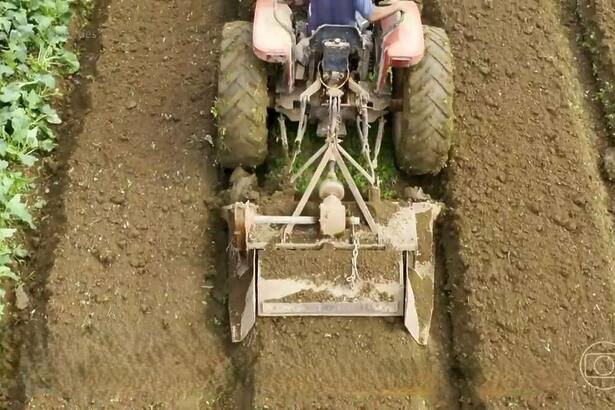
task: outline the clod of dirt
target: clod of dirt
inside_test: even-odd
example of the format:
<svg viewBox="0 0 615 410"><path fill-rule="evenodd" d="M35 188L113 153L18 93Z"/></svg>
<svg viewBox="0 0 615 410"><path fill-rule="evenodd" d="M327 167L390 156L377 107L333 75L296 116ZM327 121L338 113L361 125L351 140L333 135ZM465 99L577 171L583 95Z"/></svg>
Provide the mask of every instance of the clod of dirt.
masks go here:
<svg viewBox="0 0 615 410"><path fill-rule="evenodd" d="M230 190L230 203L241 201L248 199L254 199L254 193L257 186L257 178L255 174L250 174L238 166L233 172L230 179L232 186Z"/></svg>
<svg viewBox="0 0 615 410"><path fill-rule="evenodd" d="M188 204L192 203L192 196L191 194L187 192L180 198L181 203L185 205L190 205Z"/></svg>
<svg viewBox="0 0 615 410"><path fill-rule="evenodd" d="M242 178L249 177L251 173L249 173L242 168L240 167L236 167L238 168L235 168L231 175L229 179L230 184L233 185L240 179Z"/></svg>
<svg viewBox="0 0 615 410"><path fill-rule="evenodd" d="M263 197L259 203L259 209L260 213L268 215L288 215L292 213L295 207L294 192L291 188L283 191L276 191L269 195Z"/></svg>
<svg viewBox="0 0 615 410"><path fill-rule="evenodd" d="M485 65L481 65L480 67L479 65L479 71L485 76L489 76L491 73L491 68Z"/></svg>
<svg viewBox="0 0 615 410"><path fill-rule="evenodd" d="M541 209L540 204L532 201L527 204L527 207L529 211L536 215L540 215L541 211Z"/></svg>
<svg viewBox="0 0 615 410"><path fill-rule="evenodd" d="M51 159L47 159L44 163L44 165L49 173L54 174L59 170L60 164L59 162Z"/></svg>
<svg viewBox="0 0 615 410"><path fill-rule="evenodd" d="M18 310L22 310L26 309L29 305L29 297L25 291L22 285L20 285L16 288L15 293L15 306Z"/></svg>
<svg viewBox="0 0 615 410"><path fill-rule="evenodd" d="M166 330L169 328L169 324L168 320L164 319L162 319L161 322L162 327L165 331Z"/></svg>
<svg viewBox="0 0 615 410"><path fill-rule="evenodd" d="M35 249L37 249L40 247L40 243L41 241L39 236L33 236L30 238L30 242L31 246Z"/></svg>
<svg viewBox="0 0 615 410"><path fill-rule="evenodd" d="M606 150L606 151L603 157L603 165L607 178L611 181L615 181L615 148L610 148Z"/></svg>
<svg viewBox="0 0 615 410"><path fill-rule="evenodd" d="M139 268L143 268L145 265L145 261L142 255L134 255L130 257L129 262L130 266L137 269Z"/></svg>
<svg viewBox="0 0 615 410"><path fill-rule="evenodd" d="M137 106L137 102L135 100L131 100L127 102L126 107L126 108L130 110L136 108Z"/></svg>
<svg viewBox="0 0 615 410"><path fill-rule="evenodd" d="M98 259L101 264L105 266L109 266L113 261L114 260L114 256L112 251L108 249L106 249L100 250L96 249L92 252Z"/></svg>
<svg viewBox="0 0 615 410"><path fill-rule="evenodd" d="M213 196L209 197L203 198L203 203L210 209L216 209L221 207L224 205L224 201L218 196Z"/></svg>
<svg viewBox="0 0 615 410"><path fill-rule="evenodd" d="M431 198L428 194L424 193L421 187L408 187L404 189L404 195L408 200L420 202L421 201L429 201L432 199Z"/></svg>
<svg viewBox="0 0 615 410"><path fill-rule="evenodd" d="M125 197L124 193L119 192L111 195L110 199L109 197L110 202L111 202L116 205L120 205L124 203L125 201Z"/></svg>
<svg viewBox="0 0 615 410"><path fill-rule="evenodd" d="M247 198L251 201L257 201L259 200L261 195L259 191L255 190L252 190L247 193Z"/></svg>
<svg viewBox="0 0 615 410"><path fill-rule="evenodd" d="M368 204L373 212L375 219L380 223L386 224L389 219L399 210L399 204L387 201L378 201Z"/></svg>
<svg viewBox="0 0 615 410"><path fill-rule="evenodd" d="M170 113L164 113L163 112L162 117L165 121L174 122L180 122L181 120L181 118L180 118L174 114Z"/></svg>

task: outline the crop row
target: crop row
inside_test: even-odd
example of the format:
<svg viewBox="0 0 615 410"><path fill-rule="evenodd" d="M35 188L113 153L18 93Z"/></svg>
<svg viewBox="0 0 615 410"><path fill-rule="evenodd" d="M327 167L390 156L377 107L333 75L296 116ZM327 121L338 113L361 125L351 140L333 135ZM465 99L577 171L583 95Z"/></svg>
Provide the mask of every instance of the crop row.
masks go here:
<svg viewBox="0 0 615 410"><path fill-rule="evenodd" d="M0 2L0 282L0 317L4 310L4 285L9 281L19 281L18 266L28 255L22 243L24 229L32 229L36 227L32 215L34 209L42 207L44 203L33 194L35 168L41 157L52 151L56 145L56 140L52 127L62 121L50 103L59 96L57 79L78 71L79 63L75 54L64 49L69 37L68 24L72 17L75 0L12 0Z"/></svg>

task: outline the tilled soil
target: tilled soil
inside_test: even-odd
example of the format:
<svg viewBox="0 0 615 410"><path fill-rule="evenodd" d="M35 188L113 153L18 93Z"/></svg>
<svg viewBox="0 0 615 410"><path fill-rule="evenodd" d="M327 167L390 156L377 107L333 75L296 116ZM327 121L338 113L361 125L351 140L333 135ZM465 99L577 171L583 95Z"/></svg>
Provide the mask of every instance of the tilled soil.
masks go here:
<svg viewBox="0 0 615 410"><path fill-rule="evenodd" d="M594 341L615 341L611 199L600 175L598 150L605 126L587 102L595 87L580 71L573 16L555 0L500 2L482 0L434 1L428 8L449 32L455 56L458 147L439 187L449 208L437 235L442 238L436 272L436 304L429 346L420 348L405 331L400 319L295 318L258 320L256 328L241 345L231 347L224 303L224 231L220 220L208 207L217 191L218 179L206 140L216 132L209 111L214 98L219 31L224 17L237 13L222 10L224 2L109 0L98 4L98 16L85 33L84 68L63 118L68 119L60 149L50 166L52 174L46 181L49 200L39 238L33 239L34 256L27 269L37 273L29 288L32 306L18 318L14 328L20 351L9 408L243 408L420 409L424 398L433 408L492 408L613 409L614 393L595 390L585 383L578 368L582 352Z"/></svg>
<svg viewBox="0 0 615 410"><path fill-rule="evenodd" d="M258 358L253 366L254 390L253 407L278 409L295 408L356 409L420 409L424 399L437 408L455 408L456 393L448 364L451 360L447 347L447 329L442 327L446 312L438 311L435 316L429 346L425 348L418 346L403 327L399 319L359 318L306 318L262 319L258 324L256 340L252 348L258 349Z"/></svg>
<svg viewBox="0 0 615 410"><path fill-rule="evenodd" d="M580 355L592 342L614 339L613 312L613 235L606 191L599 176L597 153L592 151L592 140L599 138L593 129L603 124L591 122L584 108L583 94L566 29L562 22L564 12L556 1L539 0L522 3L467 1L442 1L442 17L451 36L456 61L457 123L460 143L450 167L446 189L452 214L447 250L447 266L453 286L455 313L453 317L455 348L468 386L462 402L469 408L485 405L490 408L613 408L613 394L592 389L583 381L579 368Z"/></svg>
<svg viewBox="0 0 615 410"><path fill-rule="evenodd" d="M259 318L255 327L242 346L244 356L249 358L249 366L243 369L243 376L250 387L249 403L255 408L279 408L374 409L422 409L424 403L437 408L452 408L456 406L456 381L451 368L450 331L445 296L439 291L436 297L436 308L428 347L419 346L409 335L400 318ZM338 270L320 271L328 262L317 263L304 260L294 262L288 253L276 254L262 266L272 269L274 277L315 278L344 281ZM399 253L395 251L373 251L363 256L369 259L367 267L382 260L382 267L398 261ZM437 270L438 287L442 287L444 270L441 264ZM337 251L334 260L338 260L350 252ZM318 295L308 295L309 301L320 300ZM320 257L327 258L328 253L326 249ZM328 296L321 301L333 301Z"/></svg>
<svg viewBox="0 0 615 410"><path fill-rule="evenodd" d="M288 278L288 266L292 266L301 276L312 278L316 285L328 282L338 284L345 284L345 277L349 275L351 268L352 250L337 250L332 247L327 247L317 250L283 250L267 249L260 260L262 269L262 276L268 279ZM371 281L395 281L399 279L401 259L401 252L394 250L362 250L357 255L357 268L361 273L361 278Z"/></svg>
<svg viewBox="0 0 615 410"><path fill-rule="evenodd" d="M219 326L224 309L209 297L216 274L211 218L204 201L216 191L216 172L202 147L206 135L214 132L208 113L215 93L215 52L221 14L221 2L170 1L146 3L136 0L115 0L99 5L99 29L85 34L98 39L99 50L86 50L85 59L98 59L91 76L84 76L88 107L76 106L64 114L69 122L78 123L70 152L58 160L66 181L56 208L45 211L54 216L51 225L59 224L54 250L45 245L50 238L40 238L44 246L33 261L33 268L48 270L43 303L32 311L31 323L25 328L17 390L27 408L192 408L219 403L232 368L225 348L226 330Z"/></svg>

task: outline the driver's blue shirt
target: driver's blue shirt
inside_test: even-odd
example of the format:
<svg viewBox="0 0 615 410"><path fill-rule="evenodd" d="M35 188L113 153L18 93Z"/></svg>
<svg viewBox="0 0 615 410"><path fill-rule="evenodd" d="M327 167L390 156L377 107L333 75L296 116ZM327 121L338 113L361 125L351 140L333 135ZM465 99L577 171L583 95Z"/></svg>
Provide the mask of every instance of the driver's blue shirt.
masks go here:
<svg viewBox="0 0 615 410"><path fill-rule="evenodd" d="M367 20L371 14L374 6L371 0L310 0L309 22L308 27L310 34L320 26L325 24L346 25L354 25L356 21L356 15L357 13Z"/></svg>

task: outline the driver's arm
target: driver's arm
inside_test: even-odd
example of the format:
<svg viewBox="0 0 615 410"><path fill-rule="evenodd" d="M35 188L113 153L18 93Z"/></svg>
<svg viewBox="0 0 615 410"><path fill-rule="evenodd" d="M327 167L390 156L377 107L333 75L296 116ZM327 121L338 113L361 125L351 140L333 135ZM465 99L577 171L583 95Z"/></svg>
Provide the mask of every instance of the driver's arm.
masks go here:
<svg viewBox="0 0 615 410"><path fill-rule="evenodd" d="M365 18L373 22L383 19L397 12L401 12L406 13L410 12L410 1L396 1L391 4L384 6L377 6L373 4L371 0L354 0L356 10Z"/></svg>

